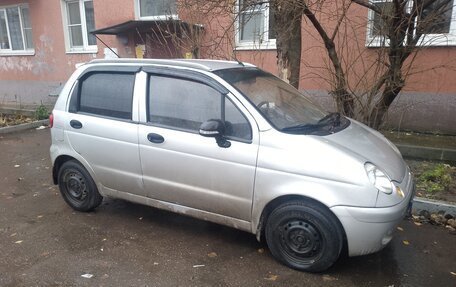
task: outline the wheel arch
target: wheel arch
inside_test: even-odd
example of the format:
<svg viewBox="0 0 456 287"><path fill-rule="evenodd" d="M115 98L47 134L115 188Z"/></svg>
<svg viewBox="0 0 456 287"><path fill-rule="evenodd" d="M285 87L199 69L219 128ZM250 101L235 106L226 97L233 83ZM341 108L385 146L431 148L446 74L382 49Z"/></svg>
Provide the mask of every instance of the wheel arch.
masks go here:
<svg viewBox="0 0 456 287"><path fill-rule="evenodd" d="M84 166L80 161L73 157L68 155L60 155L55 159L52 172L53 183L56 185L58 184L58 174L61 166L66 162L72 160L76 161L82 165Z"/></svg>
<svg viewBox="0 0 456 287"><path fill-rule="evenodd" d="M270 215L275 208L284 203L294 201L301 201L310 202L317 205L326 210L331 214L337 223L339 227L342 232L343 240L343 245L341 254L348 254L348 245L347 238L344 227L341 222L335 214L324 204L319 201L312 198L301 195L296 195L292 194L290 195L283 195L275 198L268 202L263 209L257 227L256 236L258 241L264 242L265 230L265 226Z"/></svg>

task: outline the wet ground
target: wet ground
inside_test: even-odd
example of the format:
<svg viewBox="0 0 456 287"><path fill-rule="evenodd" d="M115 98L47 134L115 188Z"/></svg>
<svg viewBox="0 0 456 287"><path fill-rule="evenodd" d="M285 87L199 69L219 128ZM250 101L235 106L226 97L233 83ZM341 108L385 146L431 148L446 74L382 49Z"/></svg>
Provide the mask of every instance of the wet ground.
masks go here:
<svg viewBox="0 0 456 287"><path fill-rule="evenodd" d="M385 250L372 255L341 260L331 269L321 274L309 274L292 270L277 263L271 256L266 246L257 242L253 235L233 229L123 201L108 199L94 213L83 213L75 212L65 204L50 178L49 144L49 130L37 130L0 136L0 286L456 286L456 235L451 235L444 228L427 225L418 226L408 221L402 222L392 243ZM93 278L83 278L83 274L92 274Z"/></svg>

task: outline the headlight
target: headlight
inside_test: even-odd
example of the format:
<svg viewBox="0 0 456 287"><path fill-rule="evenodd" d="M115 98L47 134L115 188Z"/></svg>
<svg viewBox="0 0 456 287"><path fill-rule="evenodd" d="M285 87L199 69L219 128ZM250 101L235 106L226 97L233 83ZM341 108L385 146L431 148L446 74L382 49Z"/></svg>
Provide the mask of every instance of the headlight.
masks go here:
<svg viewBox="0 0 456 287"><path fill-rule="evenodd" d="M370 163L366 163L365 165L365 169L370 182L380 191L381 191L386 194L390 194L393 192L395 188L393 184L386 174L379 169L374 165Z"/></svg>

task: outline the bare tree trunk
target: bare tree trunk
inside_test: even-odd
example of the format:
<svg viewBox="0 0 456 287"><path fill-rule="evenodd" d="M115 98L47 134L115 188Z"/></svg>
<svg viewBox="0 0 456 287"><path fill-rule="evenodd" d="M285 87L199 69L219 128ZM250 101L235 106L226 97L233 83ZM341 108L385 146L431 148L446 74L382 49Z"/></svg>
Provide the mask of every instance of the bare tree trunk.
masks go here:
<svg viewBox="0 0 456 287"><path fill-rule="evenodd" d="M384 90L380 98L376 103L371 114L371 116L368 122L369 126L375 129L379 129L384 120L386 114L390 106L397 96L398 96L404 85L404 81L402 78L401 66L392 66L389 70L389 77L386 81Z"/></svg>
<svg viewBox="0 0 456 287"><path fill-rule="evenodd" d="M288 82L297 89L299 88L301 56L301 35L302 11L297 4L300 0L286 1L277 0L271 2L270 14L271 12L275 15L270 15L270 17L275 17L276 25L276 30L277 60L279 76L282 79Z"/></svg>

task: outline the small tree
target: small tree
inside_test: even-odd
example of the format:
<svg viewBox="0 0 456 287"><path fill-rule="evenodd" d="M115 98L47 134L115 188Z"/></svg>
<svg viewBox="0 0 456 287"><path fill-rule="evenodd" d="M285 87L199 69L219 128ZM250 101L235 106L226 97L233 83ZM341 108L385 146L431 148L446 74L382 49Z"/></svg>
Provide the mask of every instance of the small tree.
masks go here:
<svg viewBox="0 0 456 287"><path fill-rule="evenodd" d="M423 36L428 33L439 33L449 27L448 17L444 17L449 14L451 20L451 12L453 8L453 0L392 0L386 3L376 4L368 0L362 0L340 1L337 15L328 15L328 9L321 8L330 5L334 5L335 1L316 0L312 1L276 0L271 0L274 5L280 7L287 7L292 1L295 8L295 13L302 13L318 34L327 52L331 65L327 71L331 74L330 89L329 93L334 97L338 111L348 116L356 118L377 129L381 125L389 108L405 85L407 76L413 64L417 53L425 46L436 39L427 39ZM381 47L377 50L378 54L374 63L368 67L375 70L379 75L363 90L353 89L349 82L343 56L336 44L336 38L345 36L340 34L340 25L354 25L354 21L348 17L348 11L354 6L362 6L373 11L376 22L371 23ZM292 34L284 35L277 39L279 47L288 45L287 39L298 38ZM302 54L288 54L288 62L300 61ZM320 19L331 19L333 25L329 25ZM278 13L276 17L286 19L286 14L282 15ZM275 9L280 12L281 8ZM298 16L294 15L293 19ZM360 57L364 56L360 53Z"/></svg>

